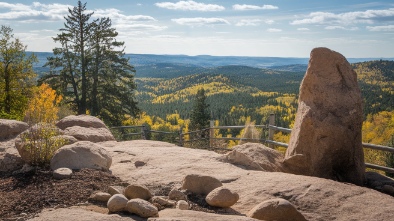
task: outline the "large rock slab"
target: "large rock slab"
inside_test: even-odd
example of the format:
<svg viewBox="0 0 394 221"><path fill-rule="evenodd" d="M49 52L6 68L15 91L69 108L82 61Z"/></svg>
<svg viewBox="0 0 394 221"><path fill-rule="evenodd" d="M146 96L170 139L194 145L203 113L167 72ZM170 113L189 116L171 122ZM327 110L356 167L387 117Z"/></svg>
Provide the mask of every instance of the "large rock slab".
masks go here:
<svg viewBox="0 0 394 221"><path fill-rule="evenodd" d="M331 179L363 185L364 181L364 173L365 169L361 138L361 130L363 118L361 93L357 81L357 76L344 56L336 52L326 48L316 48L312 50L308 68L301 85L296 117L284 163L287 167L288 171L292 173Z"/></svg>
<svg viewBox="0 0 394 221"><path fill-rule="evenodd" d="M148 186L157 186L180 185L184 176L197 172L218 178L224 186L239 194L239 200L230 208L234 213L244 215L257 205L266 200L277 198L283 198L292 203L305 218L310 221L329 220L345 221L350 220L394 220L394 215L392 205L394 205L394 197L367 188L345 183L341 183L328 179L277 172L270 172L247 170L222 161L223 155L210 151L178 147L174 145L162 142L137 140L125 142L106 142L102 144L112 156L113 162L111 169L114 175L118 176L124 181L130 183L137 183ZM146 166L136 168L134 162L139 160L146 162ZM162 211L160 211L158 220L165 220L165 216L162 217ZM176 210L174 211L182 216L183 211ZM212 214L220 217L224 215ZM375 199L379 199L378 205Z"/></svg>
<svg viewBox="0 0 394 221"><path fill-rule="evenodd" d="M27 123L14 120L2 119L0 119L0 141L3 141L9 139L14 138L18 135L30 127L29 126Z"/></svg>
<svg viewBox="0 0 394 221"><path fill-rule="evenodd" d="M76 143L69 145L64 146L57 150L51 160L50 165L52 170L64 167L72 169L78 169L87 168L103 170L109 170L112 162L112 159L109 153L101 146L97 144L87 141L81 141Z"/></svg>
<svg viewBox="0 0 394 221"><path fill-rule="evenodd" d="M73 127L69 127L64 130L64 134L67 135L75 137L77 140L84 141L88 141L96 143L97 142L110 141L114 141L115 139L112 133L106 128L89 128L78 126L71 126Z"/></svg>
<svg viewBox="0 0 394 221"><path fill-rule="evenodd" d="M71 115L62 119L56 123L56 126L63 130L64 130L69 127L77 126L89 128L107 128L103 121L96 117L88 115Z"/></svg>
<svg viewBox="0 0 394 221"><path fill-rule="evenodd" d="M270 172L281 172L283 171L282 167L282 163L284 159L283 155L281 153L262 144L254 143L247 143L245 144L234 146L232 151L226 154L225 159L228 162L240 166L244 167L245 169L258 170Z"/></svg>

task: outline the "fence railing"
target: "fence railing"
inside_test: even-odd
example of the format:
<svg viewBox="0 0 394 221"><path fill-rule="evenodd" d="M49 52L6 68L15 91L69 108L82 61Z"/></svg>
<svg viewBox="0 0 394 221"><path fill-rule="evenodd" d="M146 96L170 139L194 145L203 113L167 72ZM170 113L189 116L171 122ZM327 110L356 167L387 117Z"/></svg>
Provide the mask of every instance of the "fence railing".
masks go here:
<svg viewBox="0 0 394 221"><path fill-rule="evenodd" d="M275 126L275 115L271 114L269 120L269 125L253 125L253 127L260 128L264 130L268 130L268 138L260 139L262 138L257 139L230 137L214 137L215 130L226 129L243 129L248 126L215 126L213 121L210 122L210 127L202 130L186 132L184 134L182 128L177 132L171 132L152 130L148 130L146 126L125 126L113 127L110 129L116 129L120 130L133 129L139 130L139 132L127 133L122 133L122 136L140 136L141 139L146 139L149 137L148 133L156 133L164 135L171 135L176 137L175 142L180 146L184 146L187 142L191 147L193 142L204 140L208 147L209 148L215 148L215 140L222 140L227 141L232 140L257 142L266 143L269 147L273 148L276 146L284 147L287 148L289 144L280 142L274 141L274 135L277 130L284 133L291 133L292 129ZM373 144L367 143L362 143L363 148L389 152L394 154L394 148L392 147ZM365 166L368 168L382 171L394 174L394 168L387 167L373 164L369 163L365 163ZM189 139L185 139L185 136L189 136ZM198 136L194 136L195 133Z"/></svg>

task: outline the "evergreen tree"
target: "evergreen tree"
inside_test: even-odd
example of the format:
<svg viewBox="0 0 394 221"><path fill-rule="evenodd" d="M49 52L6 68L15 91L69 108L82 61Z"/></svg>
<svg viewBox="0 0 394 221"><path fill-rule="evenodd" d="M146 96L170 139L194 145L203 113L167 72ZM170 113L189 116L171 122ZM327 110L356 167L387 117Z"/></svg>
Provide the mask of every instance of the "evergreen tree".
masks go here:
<svg viewBox="0 0 394 221"><path fill-rule="evenodd" d="M197 91L197 93L191 115L190 129L193 130L200 130L209 127L209 122L210 118L209 109L208 111L209 106L206 102L206 99L205 90L202 88Z"/></svg>
<svg viewBox="0 0 394 221"><path fill-rule="evenodd" d="M114 125L119 125L124 119L126 115L136 116L139 112L133 93L136 87L134 81L134 67L129 64L129 60L124 57L124 42L119 42L115 39L118 34L112 26L110 18L102 18L90 21L93 13L86 13L86 5L78 1L78 5L72 9L69 9L69 14L66 18L65 27L59 30L63 32L57 36L53 41L61 43L61 47L53 49L54 57L49 57L46 65L50 67L50 72L44 76L41 80L49 83L54 89L60 89L65 101L72 104L79 114L85 114L89 112L91 115L99 117L109 124Z"/></svg>
<svg viewBox="0 0 394 221"><path fill-rule="evenodd" d="M36 75L33 71L33 63L38 61L37 60L33 53L31 56L27 56L25 52L26 46L23 45L18 38L14 38L12 28L5 26L1 26L0 35L0 118L8 118L22 120L27 104L28 98L32 96L34 84L34 80Z"/></svg>

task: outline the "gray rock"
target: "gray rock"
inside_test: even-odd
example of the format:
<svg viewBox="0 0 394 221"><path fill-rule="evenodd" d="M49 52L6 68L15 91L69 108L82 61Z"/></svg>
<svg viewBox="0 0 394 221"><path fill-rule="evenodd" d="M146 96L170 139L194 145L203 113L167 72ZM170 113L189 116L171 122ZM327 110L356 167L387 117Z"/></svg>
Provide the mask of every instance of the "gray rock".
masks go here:
<svg viewBox="0 0 394 221"><path fill-rule="evenodd" d="M115 139L111 132L106 128L89 128L78 126L72 126L74 127L69 127L64 130L65 135L73 136L74 137L78 140L83 141L88 141L96 143L97 142L112 141L116 140Z"/></svg>
<svg viewBox="0 0 394 221"><path fill-rule="evenodd" d="M263 202L259 204L247 213L247 216L253 218L261 220L270 221L307 221L303 215L295 208L293 204L292 204L286 200L282 199L272 199Z"/></svg>
<svg viewBox="0 0 394 221"><path fill-rule="evenodd" d="M119 194L123 194L124 196L124 192L125 188L122 186L109 186L108 189L108 193L112 195Z"/></svg>
<svg viewBox="0 0 394 221"><path fill-rule="evenodd" d="M112 196L111 196L107 203L107 208L108 208L110 213L125 211L128 200L124 195L120 194L116 194Z"/></svg>
<svg viewBox="0 0 394 221"><path fill-rule="evenodd" d="M365 171L364 159L361 138L361 131L363 119L361 92L358 85L356 74L344 56L336 52L326 48L316 48L312 50L308 68L301 85L297 112L294 126L292 131L288 148L286 152L284 163L288 172L298 174L338 180L344 182L348 182L359 185L363 185L365 179L364 175Z"/></svg>
<svg viewBox="0 0 394 221"><path fill-rule="evenodd" d="M225 187L218 187L209 193L205 198L207 203L212 206L220 207L225 208L230 207L236 203L239 199L239 195L236 193Z"/></svg>
<svg viewBox="0 0 394 221"><path fill-rule="evenodd" d="M55 170L59 168L64 167L72 169L77 169L88 168L102 170L109 170L112 162L112 158L108 152L101 146L97 144L87 141L82 141L69 145L64 146L55 152L50 164L52 170Z"/></svg>
<svg viewBox="0 0 394 221"><path fill-rule="evenodd" d="M186 200L186 195L181 191L176 188L173 188L169 193L168 198L169 196L169 199L178 201L179 200Z"/></svg>
<svg viewBox="0 0 394 221"><path fill-rule="evenodd" d="M111 194L103 192L95 192L97 193L93 193L89 198L90 200L104 202L109 202L107 201L111 198Z"/></svg>
<svg viewBox="0 0 394 221"><path fill-rule="evenodd" d="M202 175L196 174L191 174L186 176L185 176L182 182L182 189L184 189L193 193L198 194L206 195L213 190L218 187L222 186L222 182L217 179L213 177L209 176Z"/></svg>
<svg viewBox="0 0 394 221"><path fill-rule="evenodd" d="M158 209L153 205L147 201L142 199L132 199L128 201L126 206L126 210L131 213L136 214L141 217L146 218L153 217L157 217L158 215Z"/></svg>
<svg viewBox="0 0 394 221"><path fill-rule="evenodd" d="M189 210L189 205L187 201L183 200L179 200L176 205L176 208L182 210Z"/></svg>
<svg viewBox="0 0 394 221"><path fill-rule="evenodd" d="M64 179L66 179L70 178L73 172L71 169L67 168L66 168L62 167L64 168L59 168L53 171L53 177L56 179L60 179L58 180Z"/></svg>
<svg viewBox="0 0 394 221"><path fill-rule="evenodd" d="M77 115L79 116L73 115L71 115L64 118L57 122L56 126L63 130L64 130L69 127L77 126L89 128L107 128L105 124L101 120L96 117L87 115Z"/></svg>
<svg viewBox="0 0 394 221"><path fill-rule="evenodd" d="M29 128L29 125L27 123L19 121L13 120L4 119L0 119L0 141L1 141L13 138L15 137L24 131Z"/></svg>
<svg viewBox="0 0 394 221"><path fill-rule="evenodd" d="M146 186L135 184L131 184L125 188L125 196L129 199L134 199L138 198L141 199L148 200L152 197L152 193L150 191Z"/></svg>

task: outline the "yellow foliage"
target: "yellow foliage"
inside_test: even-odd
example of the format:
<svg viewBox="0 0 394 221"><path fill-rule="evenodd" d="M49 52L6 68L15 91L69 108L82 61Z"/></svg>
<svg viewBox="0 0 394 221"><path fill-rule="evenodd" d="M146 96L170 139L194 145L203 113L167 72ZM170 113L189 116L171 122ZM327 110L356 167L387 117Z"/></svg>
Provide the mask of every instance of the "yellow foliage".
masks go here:
<svg viewBox="0 0 394 221"><path fill-rule="evenodd" d="M56 91L51 88L48 84L43 84L35 90L33 98L29 101L28 107L25 114L26 118L29 122L33 124L41 122L42 123L53 123L58 119L57 114L59 110L59 104L62 99L62 95L56 95Z"/></svg>

